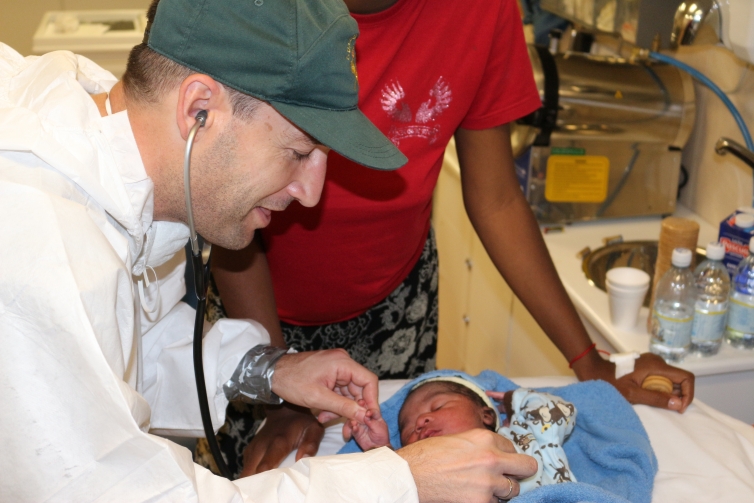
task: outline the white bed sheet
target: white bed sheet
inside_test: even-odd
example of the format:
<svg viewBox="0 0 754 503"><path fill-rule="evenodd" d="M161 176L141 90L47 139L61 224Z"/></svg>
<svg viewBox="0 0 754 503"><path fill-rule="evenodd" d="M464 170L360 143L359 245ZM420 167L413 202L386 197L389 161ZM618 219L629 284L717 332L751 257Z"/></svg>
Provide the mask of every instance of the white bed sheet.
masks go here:
<svg viewBox="0 0 754 503"><path fill-rule="evenodd" d="M754 502L754 427L724 414L696 400L684 414L643 406L634 407L648 433L658 460L659 470L655 480L652 503L685 503L701 501L713 501L717 503L743 503ZM339 423L328 427L317 455L328 455L336 453L344 444ZM514 382L524 387L561 386L575 382L574 378L560 377L541 377L537 378L513 378ZM394 394L406 381L405 380L380 381L380 400L384 401ZM293 464L295 453L291 453L281 466L289 466Z"/></svg>

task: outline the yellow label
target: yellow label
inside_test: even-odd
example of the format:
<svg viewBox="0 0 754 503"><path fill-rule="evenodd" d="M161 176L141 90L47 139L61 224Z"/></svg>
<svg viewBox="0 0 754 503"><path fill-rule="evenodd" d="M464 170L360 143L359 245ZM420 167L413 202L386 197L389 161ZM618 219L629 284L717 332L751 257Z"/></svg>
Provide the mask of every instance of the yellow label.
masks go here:
<svg viewBox="0 0 754 503"><path fill-rule="evenodd" d="M607 196L609 173L609 159L604 156L588 156L552 155L548 158L547 167L545 197L548 202L574 202L597 203L604 201Z"/></svg>

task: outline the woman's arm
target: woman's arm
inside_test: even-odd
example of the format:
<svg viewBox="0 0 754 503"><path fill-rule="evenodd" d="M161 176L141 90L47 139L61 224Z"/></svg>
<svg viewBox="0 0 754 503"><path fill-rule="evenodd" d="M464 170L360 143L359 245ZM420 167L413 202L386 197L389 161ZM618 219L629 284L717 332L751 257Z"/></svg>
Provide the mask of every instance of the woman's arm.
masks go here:
<svg viewBox="0 0 754 503"><path fill-rule="evenodd" d="M212 262L212 274L228 317L239 319L252 319L263 325L269 331L272 346L286 347L277 313L271 276L266 257L258 235L246 249L235 251L214 246Z"/></svg>
<svg viewBox="0 0 754 503"><path fill-rule="evenodd" d="M562 284L543 240L539 226L522 192L514 169L508 124L498 127L482 130L459 129L455 135L460 164L464 204L470 220L492 261L507 283L569 363L593 344ZM638 371L615 381L613 364L602 359L596 351L591 351L572 365L579 380L601 379L614 384L629 401L684 411L693 398L693 374L666 365L661 359L642 357L641 374L655 374L668 376L678 387L677 396L642 390Z"/></svg>

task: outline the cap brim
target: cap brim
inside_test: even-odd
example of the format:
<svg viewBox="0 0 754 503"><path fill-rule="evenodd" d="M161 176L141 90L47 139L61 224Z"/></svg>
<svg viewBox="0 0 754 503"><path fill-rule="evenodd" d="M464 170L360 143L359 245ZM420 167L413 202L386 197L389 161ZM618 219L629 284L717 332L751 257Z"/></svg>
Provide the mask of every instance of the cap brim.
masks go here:
<svg viewBox="0 0 754 503"><path fill-rule="evenodd" d="M271 106L298 127L313 137L320 143L330 148L346 158L370 168L381 170L394 170L406 164L407 159L388 138L383 135L367 118L360 110L326 110L278 102L270 102Z"/></svg>

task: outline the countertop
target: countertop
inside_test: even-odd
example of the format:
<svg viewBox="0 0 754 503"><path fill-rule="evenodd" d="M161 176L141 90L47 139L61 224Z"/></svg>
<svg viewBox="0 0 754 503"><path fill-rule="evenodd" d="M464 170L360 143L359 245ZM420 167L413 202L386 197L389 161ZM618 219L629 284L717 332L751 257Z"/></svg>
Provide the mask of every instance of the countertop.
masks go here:
<svg viewBox="0 0 754 503"><path fill-rule="evenodd" d="M590 283L582 271L581 259L577 257L578 252L588 246L593 250L604 246L603 238L621 234L624 241L641 240L657 240L660 233L661 217L647 217L645 218L605 220L577 223L565 226L562 232L546 232L544 238L558 272L569 295L579 311L604 337L619 352L637 351L646 352L649 346L649 336L646 330L646 323L649 312L648 308L642 307L637 325L632 331L615 328L611 325L607 294ZM688 370L699 376L754 370L754 351L735 349L724 342L719 353L711 357L687 356L682 363L675 365ZM718 227L711 225L686 208L678 206L675 216L693 219L700 224L699 244L703 246L708 242L717 240Z"/></svg>

